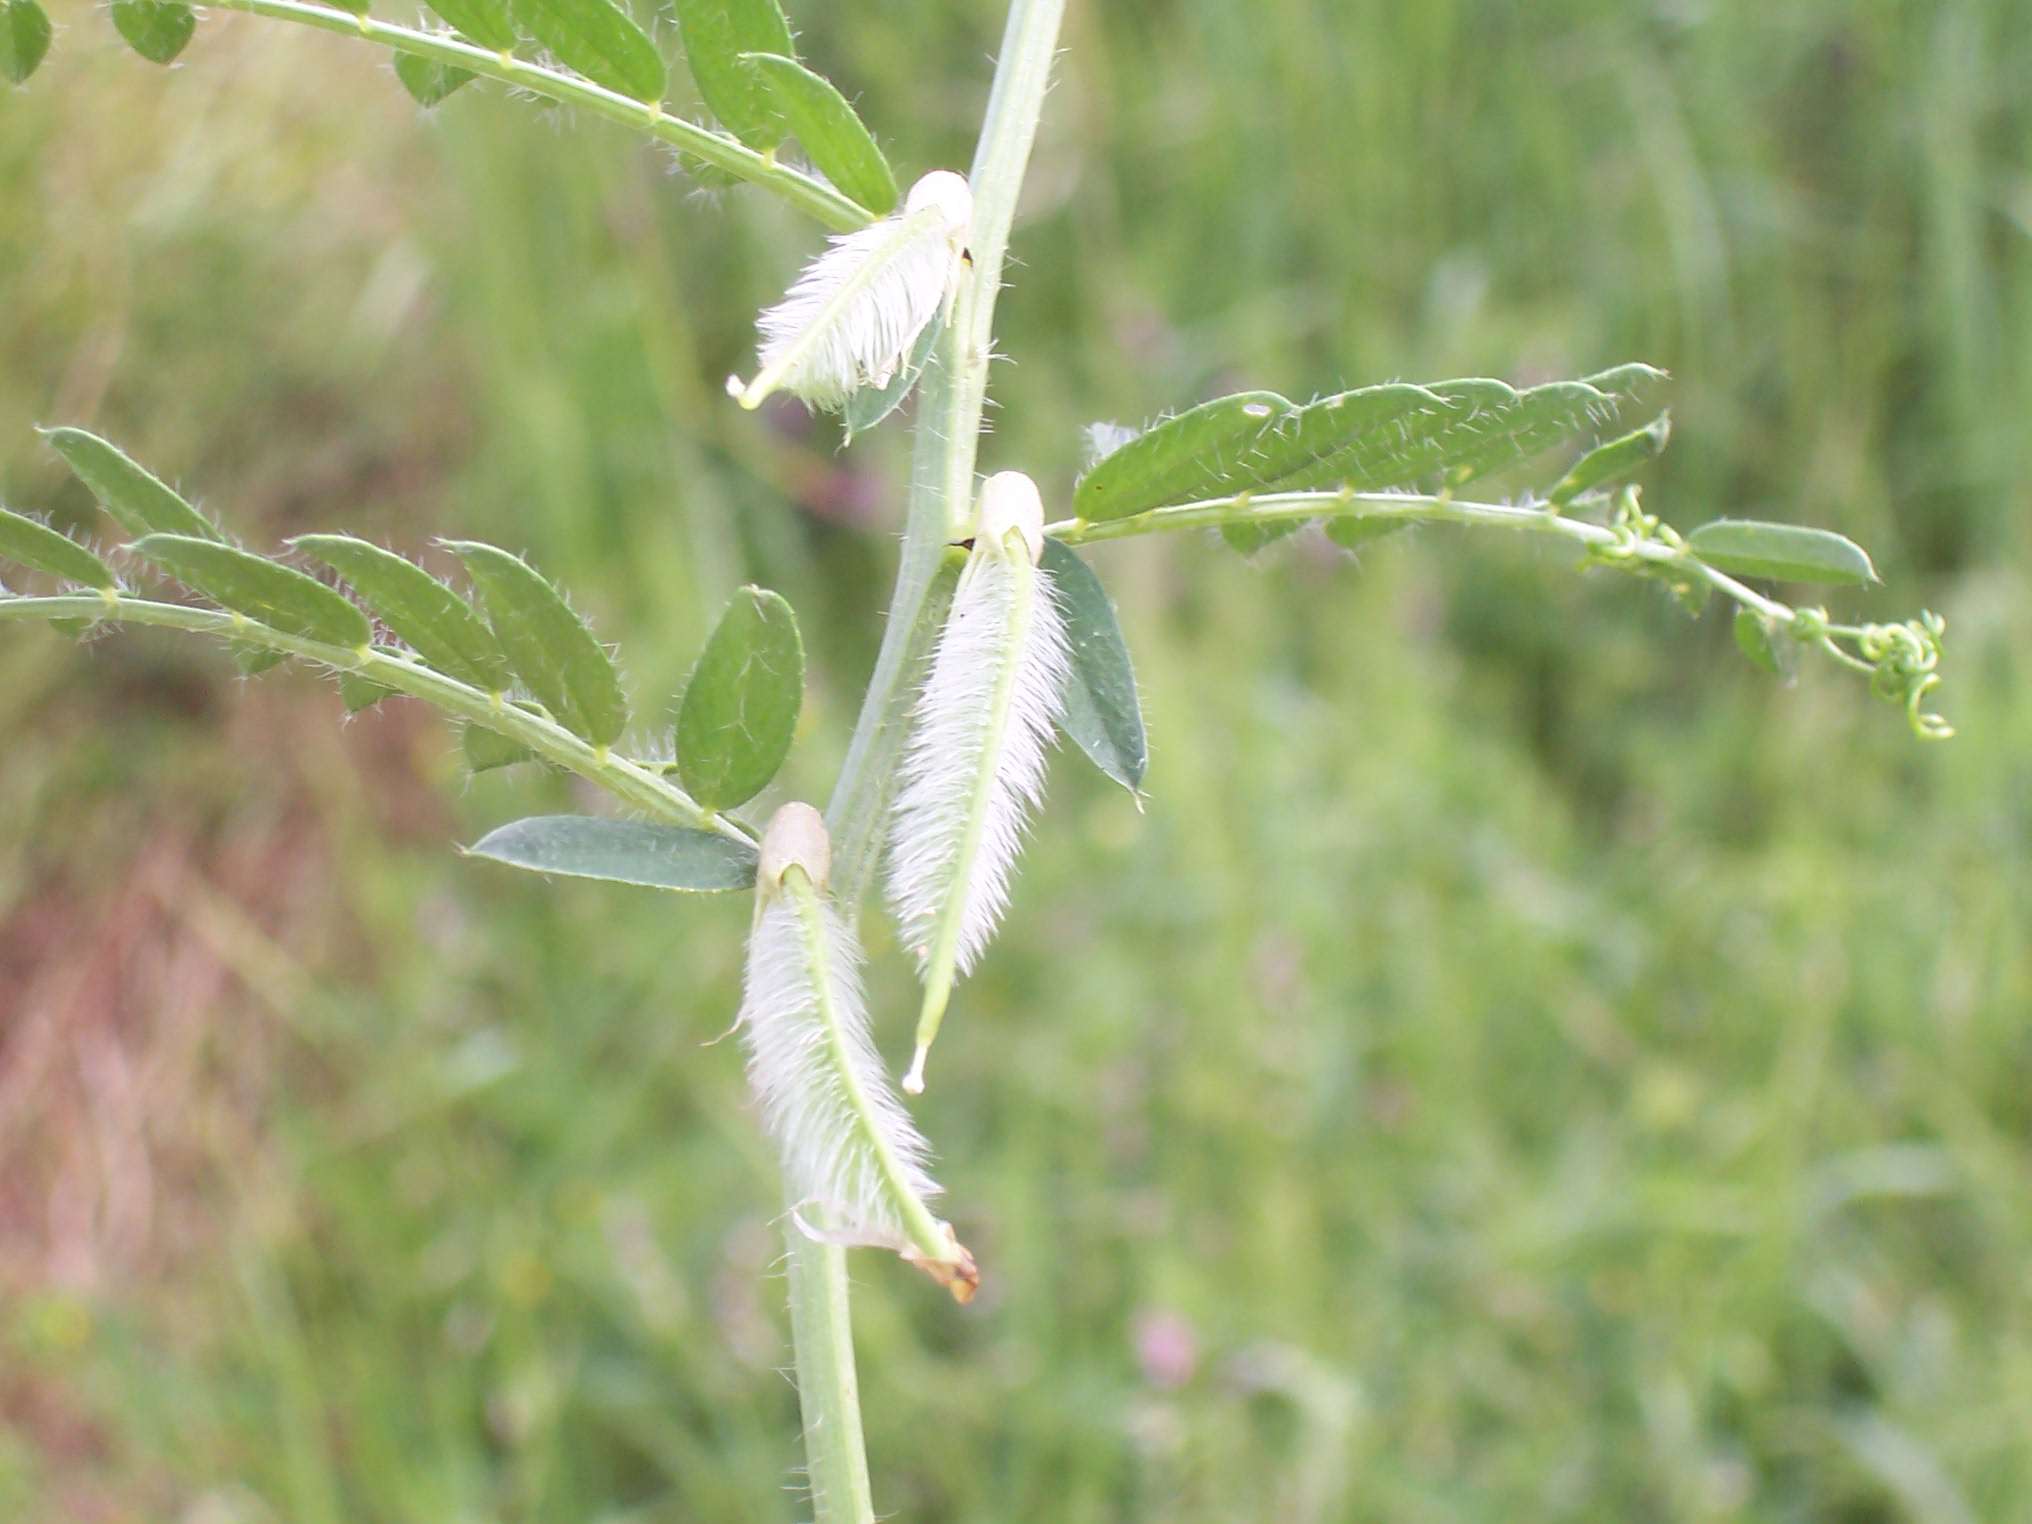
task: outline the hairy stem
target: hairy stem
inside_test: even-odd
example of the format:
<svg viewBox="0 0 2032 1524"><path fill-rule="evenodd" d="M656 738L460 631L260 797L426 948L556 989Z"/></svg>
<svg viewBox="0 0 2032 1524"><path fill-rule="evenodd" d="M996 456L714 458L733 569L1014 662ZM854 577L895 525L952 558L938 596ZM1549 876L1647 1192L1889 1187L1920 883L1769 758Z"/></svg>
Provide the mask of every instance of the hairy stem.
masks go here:
<svg viewBox="0 0 2032 1524"><path fill-rule="evenodd" d="M1681 571L1702 581L1740 603L1774 619L1789 623L1795 611L1705 563L1685 548L1658 541L1629 542L1609 528L1537 508L1458 501L1444 494L1297 492L1239 496L1177 505L1108 521L1065 520L1046 526L1045 534L1074 546L1167 531L1336 518L1356 518L1499 527L1562 538L1597 551L1621 548L1629 557Z"/></svg>
<svg viewBox="0 0 2032 1524"><path fill-rule="evenodd" d="M950 542L971 511L975 462L987 381L993 314L1010 227L1042 108L1065 0L1013 0L970 180L975 209L968 243L972 270L960 281L952 318L920 385L904 542L882 646L826 816L833 843L832 886L842 913L853 916L871 884L915 685L957 578ZM873 1524L852 1354L850 1314L842 1250L804 1241L792 1226L790 1248L794 1345L815 1517L822 1524Z"/></svg>
<svg viewBox="0 0 2032 1524"><path fill-rule="evenodd" d="M972 269L960 282L952 318L920 385L904 541L882 646L826 816L834 845L833 886L844 913L853 915L872 881L914 690L930 645L929 634L943 617L953 581L940 570L971 516L976 461L992 345L993 319L1011 225L1055 56L1064 0L1013 0L970 179L974 212L968 240Z"/></svg>
<svg viewBox="0 0 2032 1524"><path fill-rule="evenodd" d="M744 825L699 805L653 766L621 757L587 742L546 717L507 702L503 696L469 686L405 656L379 649L333 645L288 634L230 612L150 601L119 594L0 598L0 619L119 621L211 634L297 656L336 670L355 673L394 691L422 699L447 712L521 743L540 757L584 777L656 820L712 832L752 846L753 836Z"/></svg>
<svg viewBox="0 0 2032 1524"><path fill-rule="evenodd" d="M366 40L533 92L644 132L678 151L746 181L766 187L835 231L852 231L873 221L874 215L819 178L747 147L734 137L712 131L665 111L660 103L639 101L574 74L525 61L512 53L490 51L445 33L427 32L300 0L207 0L212 6L287 21Z"/></svg>
<svg viewBox="0 0 2032 1524"><path fill-rule="evenodd" d="M816 1240L786 1223L790 1311L814 1524L873 1524L875 1520L858 1398L845 1253L842 1247Z"/></svg>

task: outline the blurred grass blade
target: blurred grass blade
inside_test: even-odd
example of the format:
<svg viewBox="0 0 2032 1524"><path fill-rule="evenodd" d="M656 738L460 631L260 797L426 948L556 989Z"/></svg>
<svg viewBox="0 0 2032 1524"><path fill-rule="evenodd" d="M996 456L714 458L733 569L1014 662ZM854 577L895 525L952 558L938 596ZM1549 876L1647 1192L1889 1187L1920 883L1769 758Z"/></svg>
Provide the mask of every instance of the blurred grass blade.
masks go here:
<svg viewBox="0 0 2032 1524"><path fill-rule="evenodd" d="M778 593L747 586L736 595L705 645L687 685L676 728L677 768L688 792L708 809L722 810L741 804L761 791L777 773L790 749L802 704L804 653L793 609Z"/></svg>
<svg viewBox="0 0 2032 1524"><path fill-rule="evenodd" d="M931 322L920 335L910 355L887 384L880 388L864 387L851 394L841 410L845 444L881 423L903 403L915 388L935 350L945 325Z"/></svg>
<svg viewBox="0 0 2032 1524"><path fill-rule="evenodd" d="M335 570L388 629L433 668L485 692L499 692L510 686L512 672L494 633L462 597L414 562L354 536L316 534L297 537L291 544Z"/></svg>
<svg viewBox="0 0 2032 1524"><path fill-rule="evenodd" d="M513 0L515 18L528 33L567 67L602 87L644 102L659 102L666 86L666 68L655 44L627 13L608 0Z"/></svg>
<svg viewBox="0 0 2032 1524"><path fill-rule="evenodd" d="M704 892L741 890L753 886L756 857L754 848L720 835L659 824L567 815L530 817L496 829L468 850L469 854L540 873L598 879L672 890Z"/></svg>
<svg viewBox="0 0 2032 1524"><path fill-rule="evenodd" d="M513 739L478 724L468 724L461 729L461 748L466 767L475 774L536 760L536 753Z"/></svg>
<svg viewBox="0 0 2032 1524"><path fill-rule="evenodd" d="M129 534L138 536L153 533L220 539L218 530L186 500L107 441L81 429L62 427L41 430L43 437Z"/></svg>
<svg viewBox="0 0 2032 1524"><path fill-rule="evenodd" d="M674 0L680 36L695 83L708 108L722 125L749 147L765 151L779 146L785 134L786 120L773 89L756 68L743 60L743 53L766 53L792 59L796 49L778 0Z"/></svg>
<svg viewBox="0 0 2032 1524"><path fill-rule="evenodd" d="M886 216L898 203L901 194L892 170L873 137L852 106L833 85L792 58L772 52L744 52L739 60L759 72L788 126L814 164L834 185L876 216Z"/></svg>
<svg viewBox="0 0 2032 1524"><path fill-rule="evenodd" d="M114 27L136 52L151 62L167 65L177 58L194 34L195 19L191 8L177 0L114 0L111 9Z"/></svg>
<svg viewBox="0 0 2032 1524"><path fill-rule="evenodd" d="M37 520L0 508L0 557L94 590L111 590L118 584L110 568L91 550Z"/></svg>
<svg viewBox="0 0 2032 1524"><path fill-rule="evenodd" d="M1852 541L1834 532L1796 525L1725 519L1705 524L1688 535L1687 545L1694 555L1716 569L1734 574L1784 581L1837 585L1867 585L1878 580L1868 554Z"/></svg>
<svg viewBox="0 0 2032 1524"><path fill-rule="evenodd" d="M426 109L434 107L475 77L469 70L412 54L397 52L394 61L394 72L405 89L418 104Z"/></svg>
<svg viewBox="0 0 2032 1524"><path fill-rule="evenodd" d="M1214 399L1156 424L1099 461L1076 485L1072 507L1077 517L1093 522L1112 520L1168 505L1223 495L1251 484L1256 453L1280 421L1292 415L1293 405L1277 393L1254 391Z"/></svg>
<svg viewBox="0 0 2032 1524"><path fill-rule="evenodd" d="M1057 539L1046 539L1040 563L1055 589L1071 657L1060 723L1062 730L1107 775L1134 793L1139 790L1147 765L1147 741L1133 670L1112 602L1095 573L1078 554Z"/></svg>
<svg viewBox="0 0 2032 1524"><path fill-rule="evenodd" d="M627 708L618 673L609 654L551 584L519 557L482 542L446 542L444 547L460 557L481 593L493 631L512 670L560 724L596 746L610 746L627 728Z"/></svg>
<svg viewBox="0 0 2032 1524"><path fill-rule="evenodd" d="M220 542L159 533L138 540L129 548L225 608L284 633L352 649L368 645L372 630L365 614L342 595L297 569Z"/></svg>
<svg viewBox="0 0 2032 1524"><path fill-rule="evenodd" d="M25 83L38 67L47 53L52 35L50 21L35 0L0 0L0 76L16 86Z"/></svg>
<svg viewBox="0 0 2032 1524"><path fill-rule="evenodd" d="M520 41L507 0L424 0L429 9L469 41L492 52L509 52Z"/></svg>
<svg viewBox="0 0 2032 1524"><path fill-rule="evenodd" d="M338 674L338 689L344 706L349 714L357 714L391 696L394 690L354 672L343 671Z"/></svg>
<svg viewBox="0 0 2032 1524"><path fill-rule="evenodd" d="M1670 414L1663 414L1645 427L1603 444L1583 455L1548 493L1548 501L1562 508L1583 493L1620 483L1662 453L1670 438Z"/></svg>

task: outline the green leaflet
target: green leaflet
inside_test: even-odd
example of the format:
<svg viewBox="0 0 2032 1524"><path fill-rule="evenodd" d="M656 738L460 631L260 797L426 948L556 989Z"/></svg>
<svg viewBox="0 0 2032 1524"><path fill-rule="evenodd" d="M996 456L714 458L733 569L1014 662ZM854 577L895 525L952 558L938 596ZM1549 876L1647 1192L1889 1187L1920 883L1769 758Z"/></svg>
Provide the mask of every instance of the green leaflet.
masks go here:
<svg viewBox="0 0 2032 1524"><path fill-rule="evenodd" d="M1158 423L1102 459L1077 483L1072 503L1076 517L1100 523L1177 503L1227 495L1257 483L1256 456L1279 422L1290 415L1294 406L1279 394L1257 391L1217 398Z"/></svg>
<svg viewBox="0 0 2032 1524"><path fill-rule="evenodd" d="M468 854L540 873L597 879L671 890L709 892L747 889L754 883L756 856L754 848L720 835L666 825L566 815L530 817L496 829L470 848Z"/></svg>
<svg viewBox="0 0 2032 1524"><path fill-rule="evenodd" d="M214 540L167 534L151 534L135 542L130 549L229 610L287 634L346 648L367 646L372 631L366 616L342 595L296 569Z"/></svg>
<svg viewBox="0 0 2032 1524"><path fill-rule="evenodd" d="M25 83L46 56L53 33L47 16L35 0L0 0L0 76L17 85Z"/></svg>
<svg viewBox="0 0 2032 1524"><path fill-rule="evenodd" d="M1359 492L1401 485L1416 478L1405 474L1401 459L1417 440L1442 427L1457 409L1449 401L1427 387L1389 382L1320 398L1299 408L1261 445L1254 479L1246 485L1267 490L1305 490L1313 487L1346 485Z"/></svg>
<svg viewBox="0 0 2032 1524"><path fill-rule="evenodd" d="M161 533L219 540L219 531L186 500L107 441L79 428L59 427L40 431L44 438L130 535Z"/></svg>
<svg viewBox="0 0 2032 1524"><path fill-rule="evenodd" d="M468 769L476 774L538 759L537 754L519 742L483 726L469 723L461 728L461 751Z"/></svg>
<svg viewBox="0 0 2032 1524"><path fill-rule="evenodd" d="M1060 724L1063 731L1102 772L1135 794L1147 768L1147 741L1132 665L1111 600L1095 573L1075 551L1056 539L1045 539L1040 565L1051 580L1064 621L1071 658Z"/></svg>
<svg viewBox="0 0 2032 1524"><path fill-rule="evenodd" d="M1795 677L1798 645L1790 634L1769 617L1747 607L1739 607L1735 613L1733 627L1736 644L1746 657L1772 675L1789 684Z"/></svg>
<svg viewBox="0 0 2032 1524"><path fill-rule="evenodd" d="M443 546L461 558L481 595L491 626L510 667L559 724L596 746L610 746L626 729L628 715L619 675L609 654L551 584L519 557L484 543L446 541Z"/></svg>
<svg viewBox="0 0 2032 1524"><path fill-rule="evenodd" d="M393 695L394 691L355 672L341 671L338 675L338 689L347 714L356 714Z"/></svg>
<svg viewBox="0 0 2032 1524"><path fill-rule="evenodd" d="M1325 532L1333 543L1345 550L1356 551L1376 541L1410 527L1410 521L1396 518L1368 518L1351 515L1331 518L1326 521Z"/></svg>
<svg viewBox="0 0 2032 1524"><path fill-rule="evenodd" d="M786 120L772 88L741 55L756 52L794 58L795 50L788 25L776 0L674 0L680 36L695 83L708 108L721 123L747 146L764 151L777 147L785 136Z"/></svg>
<svg viewBox="0 0 2032 1524"><path fill-rule="evenodd" d="M897 206L901 194L892 170L875 140L850 103L831 83L788 56L769 52L743 52L738 61L757 71L790 129L816 167L842 191L879 218Z"/></svg>
<svg viewBox="0 0 2032 1524"><path fill-rule="evenodd" d="M687 791L707 809L725 810L751 799L775 777L790 749L802 704L804 653L794 611L778 594L758 587L745 587L735 596L703 648L687 685L676 728L677 767Z"/></svg>
<svg viewBox="0 0 2032 1524"><path fill-rule="evenodd" d="M398 52L394 60L394 71L400 83L418 104L427 109L434 107L455 91L476 77L468 70L414 54Z"/></svg>
<svg viewBox="0 0 2032 1524"><path fill-rule="evenodd" d="M347 581L370 610L430 667L488 693L505 690L512 680L508 662L496 637L469 604L452 589L409 560L352 535L313 535L300 536L290 544L328 565Z"/></svg>
<svg viewBox="0 0 2032 1524"><path fill-rule="evenodd" d="M1563 507L1584 493L1617 484L1663 452L1670 436L1670 414L1663 414L1645 427L1598 446L1581 457L1548 493L1548 499L1554 506Z"/></svg>
<svg viewBox="0 0 2032 1524"><path fill-rule="evenodd" d="M89 549L37 520L0 508L0 557L94 590L111 590L118 585L109 567Z"/></svg>
<svg viewBox="0 0 2032 1524"><path fill-rule="evenodd" d="M195 17L190 7L179 0L114 0L111 9L114 27L134 50L147 60L164 66L173 62L188 43L195 30Z"/></svg>
<svg viewBox="0 0 2032 1524"><path fill-rule="evenodd" d="M272 648L239 641L230 641L229 652L236 667L243 676L250 677L258 676L288 661L289 653Z"/></svg>
<svg viewBox="0 0 2032 1524"><path fill-rule="evenodd" d="M915 388L932 357L945 325L936 321L928 323L918 338L911 354L885 387L864 387L851 394L841 410L845 444L850 444L856 436L877 426L899 407Z"/></svg>
<svg viewBox="0 0 2032 1524"><path fill-rule="evenodd" d="M426 0L428 8L472 43L495 52L506 52L516 48L519 38L506 0Z"/></svg>
<svg viewBox="0 0 2032 1524"><path fill-rule="evenodd" d="M643 102L660 102L666 83L665 63L653 42L627 13L609 0L513 0L513 14L524 30L568 68L607 89Z"/></svg>
<svg viewBox="0 0 2032 1524"><path fill-rule="evenodd" d="M1699 527L1688 536L1687 547L1696 557L1719 570L1739 575L1785 581L1840 585L1867 585L1878 580L1868 554L1851 540L1833 532L1803 526L1724 518Z"/></svg>

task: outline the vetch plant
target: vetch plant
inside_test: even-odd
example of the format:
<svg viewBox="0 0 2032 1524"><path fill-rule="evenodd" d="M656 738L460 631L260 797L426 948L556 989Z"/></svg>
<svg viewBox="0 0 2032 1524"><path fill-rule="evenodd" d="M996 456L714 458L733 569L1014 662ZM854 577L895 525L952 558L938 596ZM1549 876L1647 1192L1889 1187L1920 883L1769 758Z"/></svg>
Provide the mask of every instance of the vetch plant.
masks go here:
<svg viewBox="0 0 2032 1524"><path fill-rule="evenodd" d="M805 648L791 607L767 589L739 590L696 661L670 735L646 739L612 654L555 586L517 554L475 541L440 542L437 571L345 533L306 534L275 555L247 549L167 483L91 431L59 425L44 435L119 530L109 549L71 539L34 517L0 508L0 557L19 586L0 596L0 620L45 620L78 634L126 622L214 635L248 673L295 661L333 677L348 710L406 695L446 712L473 771L540 761L600 786L618 814L530 817L489 832L471 854L522 869L688 892L754 894L739 1026L758 1114L780 1157L796 1366L813 1511L826 1524L875 1518L854 1374L845 1251L857 1245L891 1250L966 1301L984 1273L934 1208L933 1157L881 1059L904 1014L868 1010L857 924L887 857L886 895L925 985L905 1089L916 1089L957 980L989 952L1057 733L1130 792L1143 786L1147 753L1132 669L1109 598L1078 547L1170 531L1209 530L1249 554L1312 524L1348 550L1418 522L1497 528L1569 542L1583 565L1655 581L1690 610L1729 599L1742 651L1778 675L1810 648L1862 673L1923 739L1952 733L1923 703L1940 681L1941 619L1856 624L1775 598L1759 582L1869 588L1877 575L1862 549L1829 531L1721 517L1683 535L1648 511L1634 477L1668 445L1660 371L1638 363L1522 390L1490 378L1374 385L1301 402L1264 390L1205 400L1140 431L1095 427L1100 456L1051 510L1030 474L976 472L994 326L1010 226L1057 47L1063 0L1013 0L972 165L927 171L905 195L875 139L839 90L803 64L777 0L676 0L679 39L713 127L667 108L664 52L612 0L432 0L438 24L411 27L309 0L217 0L213 3L392 49L397 79L427 107L482 79L623 124L713 172L770 191L836 236L760 323L758 372L729 389L748 408L781 389L840 417L847 440L916 399L904 535L881 648L827 808L784 803L764 826L744 814L786 761L801 710ZM192 41L197 15L180 0L113 0L112 25L145 59L168 64ZM0 0L0 73L24 83L47 54L51 31L37 0ZM1512 491L1466 494L1500 474Z"/></svg>

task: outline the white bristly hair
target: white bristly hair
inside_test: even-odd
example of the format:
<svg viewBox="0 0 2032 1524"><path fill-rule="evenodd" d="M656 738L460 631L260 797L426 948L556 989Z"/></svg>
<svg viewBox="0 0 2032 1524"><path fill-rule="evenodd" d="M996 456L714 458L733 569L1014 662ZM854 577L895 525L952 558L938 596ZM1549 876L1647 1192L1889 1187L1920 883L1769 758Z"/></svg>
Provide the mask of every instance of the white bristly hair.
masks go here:
<svg viewBox="0 0 2032 1524"><path fill-rule="evenodd" d="M818 410L836 410L863 386L885 387L908 357L924 327L948 307L960 270L971 218L972 198L965 178L950 171L933 171L913 185L902 211L854 232L838 236L805 268L783 301L760 315L760 370L750 383L730 376L727 391L751 410L777 389L787 389Z"/></svg>
<svg viewBox="0 0 2032 1524"><path fill-rule="evenodd" d="M957 1267L962 1253L924 1204L940 1192L929 1173L929 1149L896 1095L872 1042L860 972L861 954L853 931L823 891L830 853L822 820L808 805L791 804L779 811L764 836L758 873L758 910L751 934L739 1017L753 1093L778 1149L800 1227L830 1241L895 1249L919 1263L935 1261Z"/></svg>
<svg viewBox="0 0 2032 1524"><path fill-rule="evenodd" d="M908 1092L922 1091L924 1059L940 1023L954 977L969 973L990 941L1007 905L1010 879L1031 811L1042 802L1046 767L1070 659L1062 614L1049 576L1035 562L1041 547L1042 506L1033 482L1016 472L992 476L983 488L979 529L915 710L892 817L887 892L905 942L919 959L926 990L914 1062L903 1083Z"/></svg>

